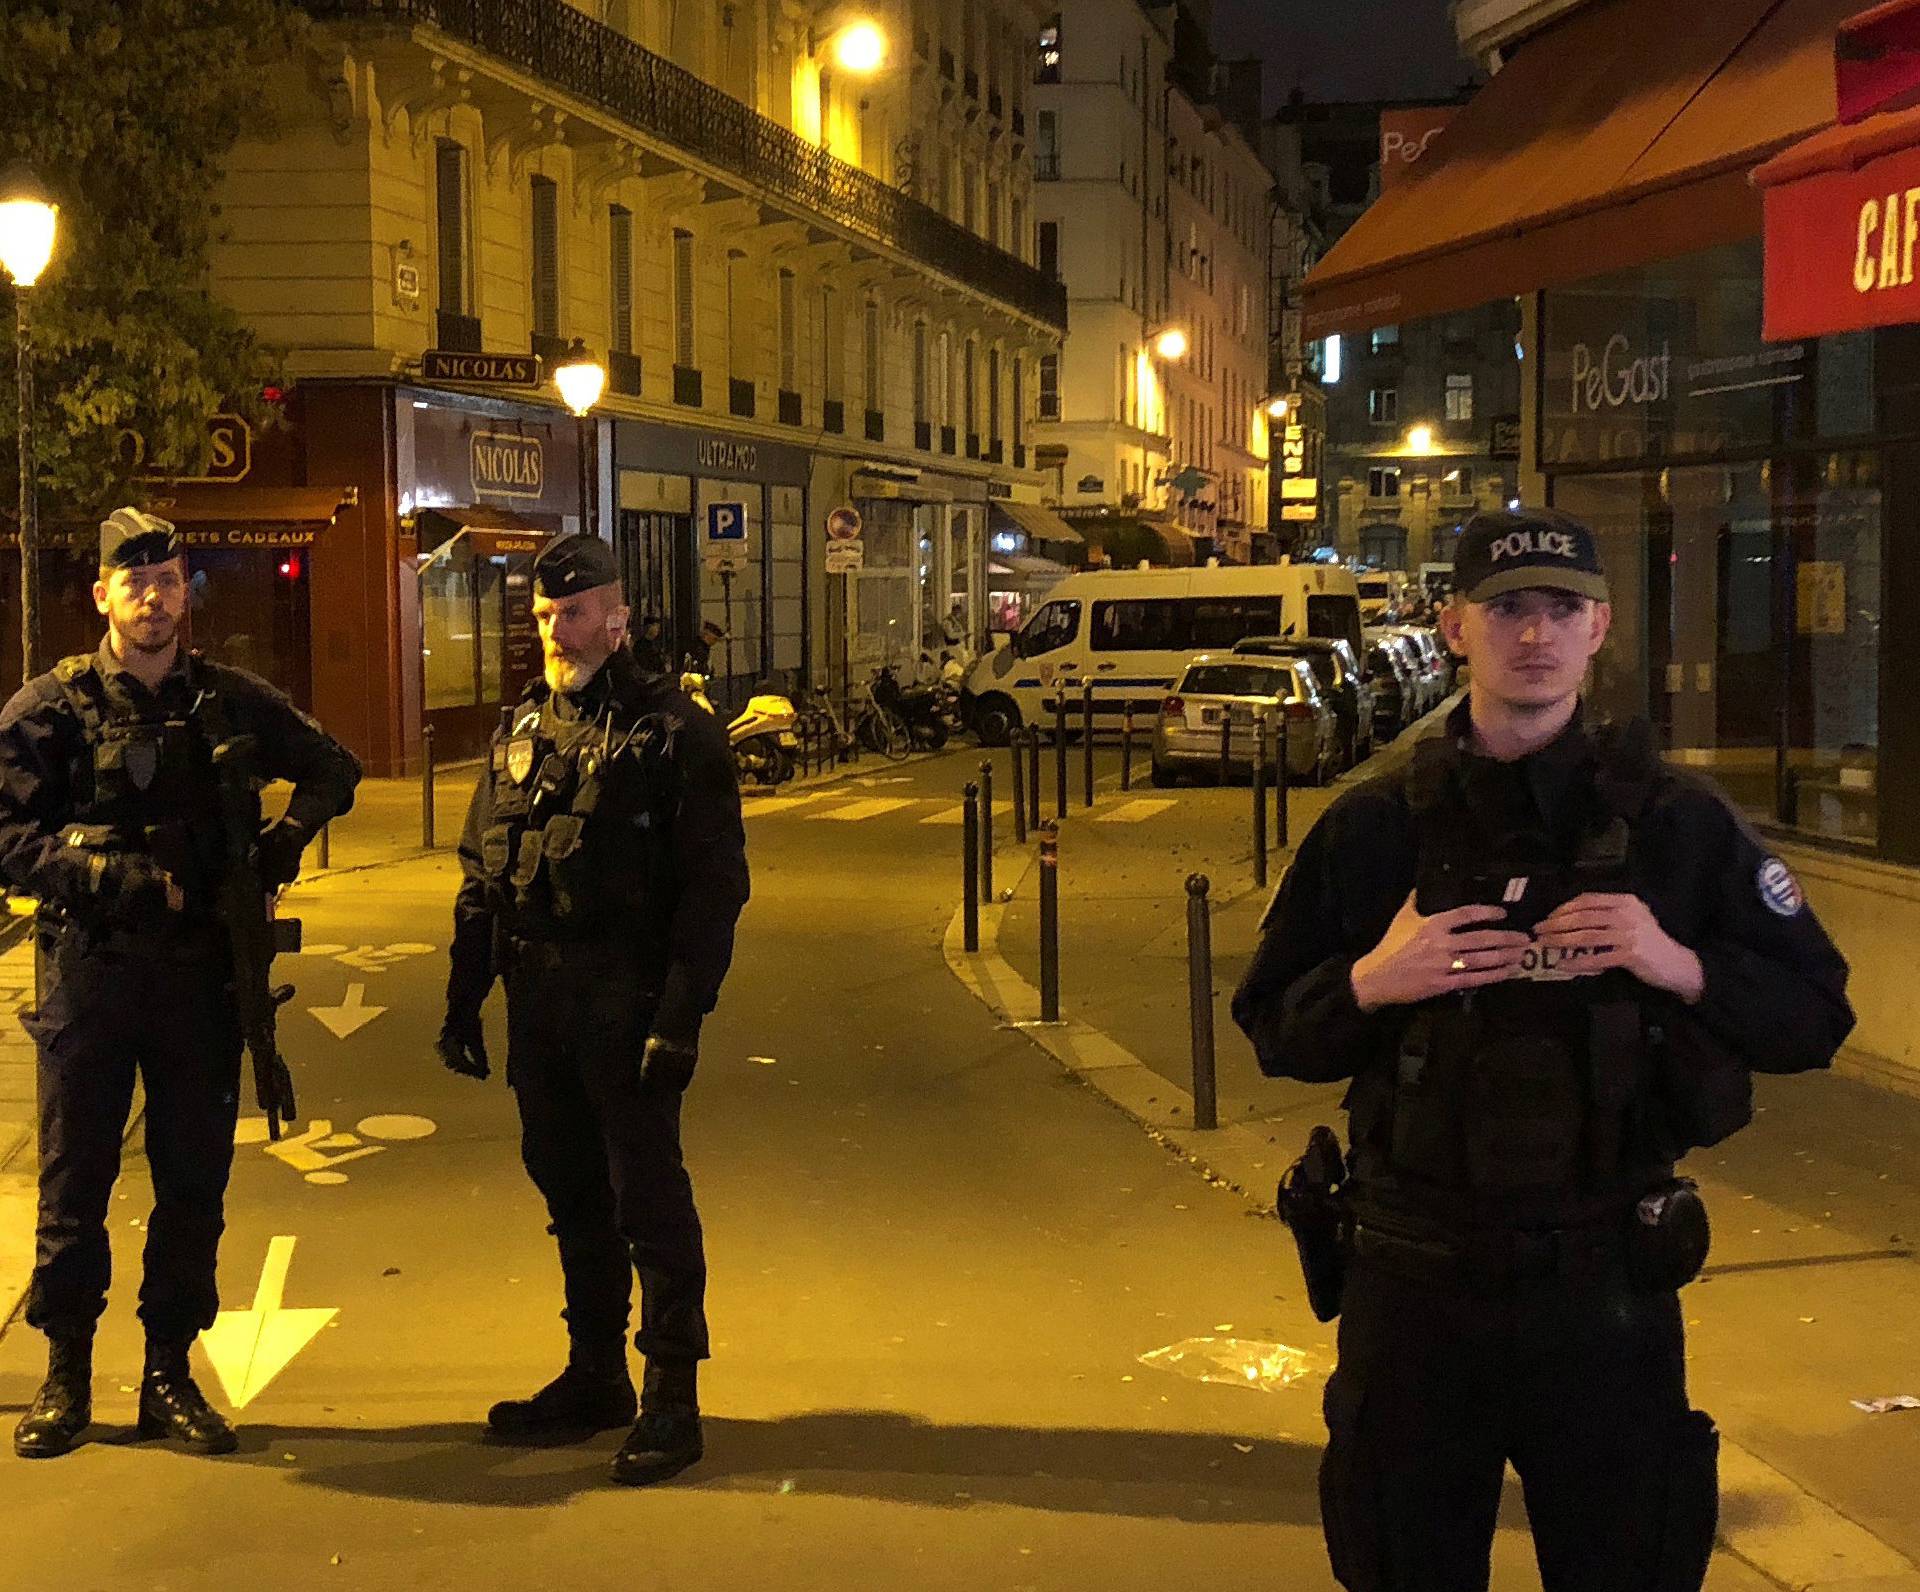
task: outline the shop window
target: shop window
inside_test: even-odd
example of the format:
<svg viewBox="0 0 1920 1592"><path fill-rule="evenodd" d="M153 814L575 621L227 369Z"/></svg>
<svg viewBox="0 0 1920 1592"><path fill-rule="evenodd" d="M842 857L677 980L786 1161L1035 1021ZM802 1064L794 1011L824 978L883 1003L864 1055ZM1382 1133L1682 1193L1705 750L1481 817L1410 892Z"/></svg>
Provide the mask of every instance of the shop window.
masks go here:
<svg viewBox="0 0 1920 1592"><path fill-rule="evenodd" d="M558 338L560 334L559 283L558 188L552 179L536 175L531 180L532 247L531 251L532 325L536 336Z"/></svg>
<svg viewBox="0 0 1920 1592"><path fill-rule="evenodd" d="M1474 379L1472 374L1456 374L1447 375L1445 391L1445 416L1448 421L1459 422L1471 422L1474 418Z"/></svg>

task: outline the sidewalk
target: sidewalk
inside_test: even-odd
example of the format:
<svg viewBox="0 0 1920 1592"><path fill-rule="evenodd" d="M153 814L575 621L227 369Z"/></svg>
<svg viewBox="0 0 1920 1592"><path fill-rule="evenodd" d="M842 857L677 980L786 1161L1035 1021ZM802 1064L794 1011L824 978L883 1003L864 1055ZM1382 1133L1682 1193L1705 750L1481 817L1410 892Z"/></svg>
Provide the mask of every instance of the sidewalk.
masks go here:
<svg viewBox="0 0 1920 1592"><path fill-rule="evenodd" d="M1834 1592L1920 1592L1920 1523L1911 1507L1911 1476L1920 1473L1920 1417L1866 1416L1849 1401L1920 1391L1920 1334L1913 1323L1914 1235L1920 1232L1920 1103L1840 1075L1759 1079L1759 1114L1752 1128L1687 1163L1714 1212L1714 1255L1705 1277L1685 1293L1696 1398L1723 1426L1723 1543L1780 1586ZM1317 1122L1340 1123L1341 1086L1308 1086L1263 1078L1226 1005L1254 949L1269 893L1251 886L1247 790L1187 793L1178 827L1105 825L1069 816L1060 837L1061 1025L1038 1024L1036 871L1030 850L999 853L1000 900L982 910L980 954L962 951L958 913L946 939L947 962L965 986L1168 1148L1270 1212L1276 1180ZM1194 1129L1184 879L1195 870L1211 877L1219 1129ZM1298 841L1339 788L1295 794L1292 838Z"/></svg>

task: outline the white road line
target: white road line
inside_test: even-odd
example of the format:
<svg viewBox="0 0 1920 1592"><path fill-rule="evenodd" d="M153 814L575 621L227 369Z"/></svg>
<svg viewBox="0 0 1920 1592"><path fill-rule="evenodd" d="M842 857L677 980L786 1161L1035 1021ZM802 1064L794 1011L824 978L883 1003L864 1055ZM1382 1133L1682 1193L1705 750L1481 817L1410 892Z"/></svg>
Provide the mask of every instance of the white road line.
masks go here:
<svg viewBox="0 0 1920 1592"><path fill-rule="evenodd" d="M826 793L816 792L808 794L780 797L752 798L743 801L743 815L748 818L761 815L782 813L823 800Z"/></svg>
<svg viewBox="0 0 1920 1592"><path fill-rule="evenodd" d="M841 822L859 822L914 805L911 799L875 798L856 802L848 805L806 815L809 821L831 820Z"/></svg>
<svg viewBox="0 0 1920 1592"><path fill-rule="evenodd" d="M962 803L947 807L919 821L922 826L950 826L957 827L963 825L966 806ZM1013 802L996 802L992 805L995 815L1012 815Z"/></svg>
<svg viewBox="0 0 1920 1592"><path fill-rule="evenodd" d="M1176 806L1177 802L1173 799L1137 798L1123 803L1105 812L1096 815L1094 821L1100 823L1140 823Z"/></svg>

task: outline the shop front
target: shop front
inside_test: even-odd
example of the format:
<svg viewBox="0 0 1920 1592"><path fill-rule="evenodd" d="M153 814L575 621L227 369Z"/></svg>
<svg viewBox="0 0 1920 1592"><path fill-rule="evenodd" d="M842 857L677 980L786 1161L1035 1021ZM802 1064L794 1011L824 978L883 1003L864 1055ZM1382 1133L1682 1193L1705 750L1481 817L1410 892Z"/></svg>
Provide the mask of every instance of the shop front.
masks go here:
<svg viewBox="0 0 1920 1592"><path fill-rule="evenodd" d="M986 635L988 607L987 533L988 489L983 479L885 465L863 465L850 474L851 503L862 518L863 567L845 577L847 610L844 631L850 679L885 665L913 677L946 652L977 650Z"/></svg>
<svg viewBox="0 0 1920 1592"><path fill-rule="evenodd" d="M400 543L406 564L400 612L416 616L417 649L402 647L415 658L420 724L434 728L435 756L442 760L479 756L497 725L501 708L517 701L541 664L531 613L531 564L546 540L581 526L580 431L573 419L546 408L402 387L393 394Z"/></svg>
<svg viewBox="0 0 1920 1592"><path fill-rule="evenodd" d="M620 419L613 426L618 505L613 538L637 626L655 620L669 657L679 661L695 646L703 620L719 627L725 638L713 648L710 663L719 696L730 702L755 682L772 678L791 691L809 678L812 669L810 547L806 529L812 455L793 445L707 430Z"/></svg>
<svg viewBox="0 0 1920 1592"><path fill-rule="evenodd" d="M1053 586L1086 562L1087 540L1050 507L1006 498L992 502L989 519L987 630L991 634L1015 634Z"/></svg>

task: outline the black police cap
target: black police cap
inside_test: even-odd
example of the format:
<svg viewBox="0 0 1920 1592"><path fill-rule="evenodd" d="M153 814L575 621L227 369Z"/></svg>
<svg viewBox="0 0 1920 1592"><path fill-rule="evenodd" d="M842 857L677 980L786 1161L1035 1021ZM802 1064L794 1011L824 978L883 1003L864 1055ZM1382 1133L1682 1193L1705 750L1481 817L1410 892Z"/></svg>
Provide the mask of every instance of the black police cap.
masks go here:
<svg viewBox="0 0 1920 1592"><path fill-rule="evenodd" d="M1463 526L1454 554L1453 589L1473 602L1484 602L1502 594L1525 589L1563 590L1600 602L1609 599L1609 589L1592 532L1581 522L1551 509L1490 510L1477 513Z"/></svg>
<svg viewBox="0 0 1920 1592"><path fill-rule="evenodd" d="M172 522L130 506L116 509L100 525L100 568L118 569L166 562L184 552L184 543Z"/></svg>
<svg viewBox="0 0 1920 1592"><path fill-rule="evenodd" d="M617 583L620 577L613 549L598 537L582 534L565 534L549 542L536 558L533 567L535 594L551 599L572 596L599 587Z"/></svg>

